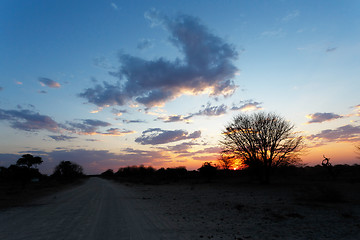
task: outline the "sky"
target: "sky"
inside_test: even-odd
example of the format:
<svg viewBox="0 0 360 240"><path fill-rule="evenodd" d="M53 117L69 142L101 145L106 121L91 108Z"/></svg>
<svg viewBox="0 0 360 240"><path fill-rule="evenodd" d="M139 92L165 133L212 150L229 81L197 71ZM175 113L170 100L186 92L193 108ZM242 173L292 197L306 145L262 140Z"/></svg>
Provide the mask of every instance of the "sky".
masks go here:
<svg viewBox="0 0 360 240"><path fill-rule="evenodd" d="M324 154L334 164L360 164L360 159L355 147L360 144L360 27L360 2L356 0L334 1L291 1L281 0L267 1L217 0L179 1L61 0L1 0L0 12L0 166L8 166L27 153L41 157L45 161L39 168L42 173L51 174L55 166L62 160L72 161L82 165L86 174L97 174L109 169L116 170L120 167L143 164L154 168L185 166L189 169L198 169L204 161L216 162L219 156L219 144L224 128L237 114L250 114L262 111L276 113L295 125L295 131L305 137L307 147L301 156L304 165L320 165Z"/></svg>

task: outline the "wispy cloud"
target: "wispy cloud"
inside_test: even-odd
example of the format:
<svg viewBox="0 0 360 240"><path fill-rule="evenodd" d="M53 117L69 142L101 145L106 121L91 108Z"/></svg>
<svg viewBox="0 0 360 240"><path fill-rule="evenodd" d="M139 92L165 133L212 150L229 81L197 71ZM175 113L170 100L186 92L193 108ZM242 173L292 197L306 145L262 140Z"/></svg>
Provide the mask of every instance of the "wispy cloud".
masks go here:
<svg viewBox="0 0 360 240"><path fill-rule="evenodd" d="M111 6L114 10L118 10L118 6L113 2L111 2L110 6L111 4Z"/></svg>
<svg viewBox="0 0 360 240"><path fill-rule="evenodd" d="M259 110L264 109L261 106L261 104L263 103L250 100L246 100L248 101L242 101L240 102L240 106L236 106L234 103L233 105L231 109L231 110L236 111L244 111L242 112L251 111Z"/></svg>
<svg viewBox="0 0 360 240"><path fill-rule="evenodd" d="M337 114L331 113L321 113L317 112L319 113L309 114L306 116L309 120L310 119L307 123L321 123L327 121L335 120L336 119L344 117Z"/></svg>
<svg viewBox="0 0 360 240"><path fill-rule="evenodd" d="M192 146L199 145L198 143L194 142L183 142L183 143L172 146L167 147L167 150L171 151L178 154L183 153L188 153L188 150L192 148Z"/></svg>
<svg viewBox="0 0 360 240"><path fill-rule="evenodd" d="M333 52L337 50L337 47L330 47L326 49L326 52Z"/></svg>
<svg viewBox="0 0 360 240"><path fill-rule="evenodd" d="M40 83L42 86L46 86L52 88L59 88L62 86L59 83L53 80L48 78L41 77L38 79Z"/></svg>
<svg viewBox="0 0 360 240"><path fill-rule="evenodd" d="M209 103L206 104L208 105L203 105L203 109L199 110L197 113L190 114L191 117L196 116L219 116L225 114L227 111L227 106L224 104L222 104L218 106L213 106Z"/></svg>
<svg viewBox="0 0 360 240"><path fill-rule="evenodd" d="M59 127L58 123L48 116L39 114L39 113L29 110L23 110L25 109L17 110L8 110L0 109L0 120L7 121L9 122L12 128L27 131L31 131L35 132L41 130L47 130L53 132L57 132Z"/></svg>
<svg viewBox="0 0 360 240"><path fill-rule="evenodd" d="M170 34L170 41L183 55L183 59L177 59L173 61L162 58L147 60L126 54L120 54L119 59L121 65L118 72L114 72L111 74L119 79L115 84L106 82L84 90L79 96L88 100L88 102L101 106L125 105L133 101L144 105L147 107L162 106L168 101L185 94L190 94L194 95L202 93L207 93L213 96L229 96L235 91L236 87L233 80L238 70L234 63L237 58L238 53L233 46L214 34L196 18L188 15L180 15L175 18L165 17L153 10L146 14L146 18L156 21L166 29Z"/></svg>
<svg viewBox="0 0 360 240"><path fill-rule="evenodd" d="M121 116L125 113L127 113L127 110L120 110L113 108L111 111L114 115L119 116Z"/></svg>
<svg viewBox="0 0 360 240"><path fill-rule="evenodd" d="M111 125L110 123L99 120L89 119L82 119L84 120L74 121L67 121L66 124L62 125L63 128L71 132L81 135L92 135L99 134L98 129L101 127L107 127Z"/></svg>
<svg viewBox="0 0 360 240"><path fill-rule="evenodd" d="M337 141L346 142L356 142L360 141L360 126L346 125L335 129L327 129L320 132L320 133L308 136L307 139L312 140L325 140L329 142Z"/></svg>
<svg viewBox="0 0 360 240"><path fill-rule="evenodd" d="M191 121L189 119L191 116L186 117L182 115L171 115L169 116L163 117L159 117L155 120L160 120L166 123L177 122L187 122Z"/></svg>
<svg viewBox="0 0 360 240"><path fill-rule="evenodd" d="M109 128L111 129L107 129L105 133L101 133L101 135L119 136L123 136L128 134L132 134L136 132L134 131L124 129L114 128Z"/></svg>
<svg viewBox="0 0 360 240"><path fill-rule="evenodd" d="M145 122L147 121L138 119L134 120L130 120L124 119L123 120L122 119L123 123L127 124L136 123L147 123Z"/></svg>
<svg viewBox="0 0 360 240"><path fill-rule="evenodd" d="M73 137L64 135L49 135L49 137L56 141L68 141L76 138L77 137Z"/></svg>
<svg viewBox="0 0 360 240"><path fill-rule="evenodd" d="M283 22L287 22L292 20L300 16L300 11L296 10L294 11L293 11L289 13L281 19Z"/></svg>
<svg viewBox="0 0 360 240"><path fill-rule="evenodd" d="M277 37L283 37L285 34L285 32L280 28L276 30L265 31L261 33L261 36L264 37L268 37L272 38Z"/></svg>
<svg viewBox="0 0 360 240"><path fill-rule="evenodd" d="M136 138L135 142L140 143L143 145L148 145L146 144L153 145L164 144L183 140L190 139L195 139L200 137L201 135L201 131L196 131L190 134L187 131L183 130L163 130L159 128L151 128L147 130L142 132L142 136L137 138Z"/></svg>

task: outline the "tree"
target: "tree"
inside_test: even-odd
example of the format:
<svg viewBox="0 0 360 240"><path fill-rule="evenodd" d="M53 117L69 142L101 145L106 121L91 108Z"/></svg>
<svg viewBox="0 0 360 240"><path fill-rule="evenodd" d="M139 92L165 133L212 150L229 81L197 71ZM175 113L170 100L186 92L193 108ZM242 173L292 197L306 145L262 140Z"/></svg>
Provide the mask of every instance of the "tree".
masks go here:
<svg viewBox="0 0 360 240"><path fill-rule="evenodd" d="M263 112L250 115L242 114L235 117L231 123L226 126L223 132L223 139L220 143L223 149L222 153L224 153L237 159L242 159L244 164L253 169L257 169L261 177L264 182L269 182L270 172L271 168L275 166L286 166L294 164L300 161L297 155L303 144L303 138L294 132L294 125L274 113L266 113Z"/></svg>
<svg viewBox="0 0 360 240"><path fill-rule="evenodd" d="M68 180L76 178L83 176L83 168L79 165L70 161L62 161L55 167L54 171L53 176L57 178Z"/></svg>
<svg viewBox="0 0 360 240"><path fill-rule="evenodd" d="M32 166L36 166L35 167L43 162L41 157L35 157L30 154L26 154L17 160L17 161L16 165L21 166L28 166L26 167L31 168Z"/></svg>

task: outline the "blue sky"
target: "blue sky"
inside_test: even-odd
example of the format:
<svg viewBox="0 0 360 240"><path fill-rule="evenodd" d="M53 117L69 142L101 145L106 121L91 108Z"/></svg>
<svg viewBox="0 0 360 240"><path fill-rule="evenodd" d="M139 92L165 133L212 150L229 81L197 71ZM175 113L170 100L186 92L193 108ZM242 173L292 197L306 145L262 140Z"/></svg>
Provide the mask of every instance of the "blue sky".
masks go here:
<svg viewBox="0 0 360 240"><path fill-rule="evenodd" d="M358 163L355 147L360 141L359 65L360 61L360 3L356 1L102 1L5 1L0 5L0 131L0 165L7 166L15 162L22 154L29 153L42 157L45 161L40 169L48 174L60 160L70 160L82 165L87 173L98 173L110 168L116 169L121 166L144 164L155 166L186 166L190 169L196 169L205 161L216 161L219 150L218 145L223 127L237 114L245 112L265 111L277 113L295 124L297 129L307 140L308 149L301 159L308 165L320 163L324 153L335 163Z"/></svg>

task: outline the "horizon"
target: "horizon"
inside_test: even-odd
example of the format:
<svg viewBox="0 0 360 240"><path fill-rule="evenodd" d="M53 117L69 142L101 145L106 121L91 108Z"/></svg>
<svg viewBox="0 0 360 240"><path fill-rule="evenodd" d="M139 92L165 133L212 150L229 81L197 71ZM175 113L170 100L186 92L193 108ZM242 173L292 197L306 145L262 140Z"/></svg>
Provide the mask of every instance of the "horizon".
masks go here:
<svg viewBox="0 0 360 240"><path fill-rule="evenodd" d="M0 8L1 53L0 114L0 166L10 166L25 153L40 156L45 161L38 167L42 173L51 174L55 166L62 160L75 162L83 167L86 175L99 174L109 169L138 165L152 166L157 169L183 166L190 170L198 169L204 161L216 163L219 156L219 140L226 124L239 113L274 112L294 124L297 131L306 138L307 149L302 154L302 162L310 166L321 164L324 155L330 159L332 164L360 164L356 147L360 145L360 105L359 94L360 34L359 23L360 1L329 1L325 3L308 1L226 1L169 2L165 1L89 1L84 4L70 1L51 1L39 0L35 2L5 0Z"/></svg>

